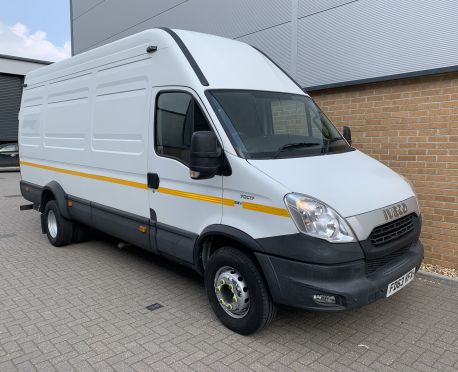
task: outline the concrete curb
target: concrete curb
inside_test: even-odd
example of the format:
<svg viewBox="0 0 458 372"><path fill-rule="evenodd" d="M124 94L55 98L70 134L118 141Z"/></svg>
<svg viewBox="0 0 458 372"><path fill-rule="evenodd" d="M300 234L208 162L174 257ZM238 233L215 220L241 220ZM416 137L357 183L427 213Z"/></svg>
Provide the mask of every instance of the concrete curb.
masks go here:
<svg viewBox="0 0 458 372"><path fill-rule="evenodd" d="M439 274L425 271L421 270L420 269L417 273L422 275L438 279L440 279L454 283L458 284L458 278L446 276L446 275Z"/></svg>

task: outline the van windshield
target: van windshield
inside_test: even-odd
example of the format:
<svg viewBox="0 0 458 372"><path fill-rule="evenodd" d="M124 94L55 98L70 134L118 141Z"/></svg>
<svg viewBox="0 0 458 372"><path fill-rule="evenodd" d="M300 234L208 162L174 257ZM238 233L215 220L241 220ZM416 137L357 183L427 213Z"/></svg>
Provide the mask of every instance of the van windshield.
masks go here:
<svg viewBox="0 0 458 372"><path fill-rule="evenodd" d="M209 90L206 94L237 151L240 156L253 159L265 159L299 157L351 151L351 147L309 96L275 92L240 90Z"/></svg>

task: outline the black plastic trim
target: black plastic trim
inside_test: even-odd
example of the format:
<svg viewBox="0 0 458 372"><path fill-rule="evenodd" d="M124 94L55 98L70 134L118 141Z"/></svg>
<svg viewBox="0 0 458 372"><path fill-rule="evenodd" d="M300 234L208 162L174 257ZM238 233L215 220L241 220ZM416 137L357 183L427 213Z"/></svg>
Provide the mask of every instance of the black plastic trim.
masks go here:
<svg viewBox="0 0 458 372"><path fill-rule="evenodd" d="M84 199L69 195L67 195L67 200L72 202L72 206L67 209L72 219L77 221L86 225L92 225L91 203L85 199Z"/></svg>
<svg viewBox="0 0 458 372"><path fill-rule="evenodd" d="M149 224L150 220L148 218L144 217L128 212L123 211L118 209L106 206L95 202L91 202L91 205L93 209L97 209L105 212L118 215L120 217L127 219L144 224Z"/></svg>
<svg viewBox="0 0 458 372"><path fill-rule="evenodd" d="M38 185L25 181L21 180L20 183L20 189L21 193L24 198L25 199L35 204L35 205L39 205L41 201L41 199L42 187Z"/></svg>
<svg viewBox="0 0 458 372"><path fill-rule="evenodd" d="M332 265L359 260L363 260L365 258L363 250L359 242L341 243L331 243L325 240L313 237L300 233L283 235L258 239L256 240L262 247L265 253L276 256L312 264L327 264Z"/></svg>
<svg viewBox="0 0 458 372"><path fill-rule="evenodd" d="M147 173L147 182L148 188L157 189L159 188L160 180L160 179L157 173Z"/></svg>
<svg viewBox="0 0 458 372"><path fill-rule="evenodd" d="M192 55L186 46L178 35L172 30L168 28L162 27L158 28L166 32L172 37L179 47L188 61L191 66L196 74L199 80L203 86L209 86L209 84L201 69L200 68Z"/></svg>
<svg viewBox="0 0 458 372"><path fill-rule="evenodd" d="M179 262L183 262L192 267L194 263L194 253L195 241L199 238L197 234L158 222L156 224L156 240L159 253L178 260Z"/></svg>
<svg viewBox="0 0 458 372"><path fill-rule="evenodd" d="M149 219L134 214L98 204L99 203L91 202L91 218L92 226L99 230L147 250L151 250L150 233L151 227L149 223ZM143 232L139 230L139 225L143 225L147 230Z"/></svg>
<svg viewBox="0 0 458 372"><path fill-rule="evenodd" d="M360 242L365 254L366 259L371 260L377 259L383 257L400 249L408 246L419 239L421 232L422 220L421 216L415 214L412 221L413 225L413 229L404 235L399 237L398 238L387 243L383 244L379 246L374 246L371 241L370 236L365 240ZM373 229L374 231L378 226Z"/></svg>
<svg viewBox="0 0 458 372"><path fill-rule="evenodd" d="M45 192L48 190L53 194L55 198L60 212L64 218L70 219L70 215L69 215L66 203L67 195L63 189L60 184L53 180L43 187L42 191L42 195L40 205L40 212L44 213L43 197Z"/></svg>
<svg viewBox="0 0 458 372"><path fill-rule="evenodd" d="M263 252L263 248L256 240L246 233L240 230L230 226L219 224L214 224L206 227L201 233L195 242L194 249L194 257L193 259L196 271L202 274L204 270L202 266L202 253L204 249L203 242L208 238L212 236L221 236L229 238L238 242L245 247L255 252Z"/></svg>
<svg viewBox="0 0 458 372"><path fill-rule="evenodd" d="M166 224L159 222L156 223L156 224L158 228L165 231L191 239L195 239L198 235L194 233Z"/></svg>
<svg viewBox="0 0 458 372"><path fill-rule="evenodd" d="M91 204L91 202L85 199L81 198L71 195L67 195L67 199L73 201L77 202L84 205L90 206Z"/></svg>
<svg viewBox="0 0 458 372"><path fill-rule="evenodd" d="M424 250L422 243L418 241L409 247L403 255L399 257L382 269L370 275L365 274L365 260L361 260L333 265L323 265L306 263L256 252L255 254L264 274L271 294L275 302L297 308L324 311L340 311L357 308L385 297L388 284L405 274L414 268L418 270L422 261ZM336 305L320 305L313 301L313 294L335 295L338 301Z"/></svg>

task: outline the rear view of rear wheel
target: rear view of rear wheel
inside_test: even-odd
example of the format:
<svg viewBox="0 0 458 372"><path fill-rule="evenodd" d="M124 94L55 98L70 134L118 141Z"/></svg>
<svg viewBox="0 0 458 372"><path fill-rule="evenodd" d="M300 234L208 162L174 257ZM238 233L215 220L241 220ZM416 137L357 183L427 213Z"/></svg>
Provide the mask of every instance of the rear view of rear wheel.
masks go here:
<svg viewBox="0 0 458 372"><path fill-rule="evenodd" d="M73 223L62 216L60 212L57 204L55 200L51 200L46 203L44 214L44 227L48 238L52 245L59 247L69 244L72 240L73 236Z"/></svg>
<svg viewBox="0 0 458 372"><path fill-rule="evenodd" d="M231 247L225 247L218 250L211 256L205 271L205 282L207 294L211 306L220 321L228 328L238 333L246 335L254 333L269 324L273 319L276 313L276 306L272 300L260 271L251 257L242 251Z"/></svg>

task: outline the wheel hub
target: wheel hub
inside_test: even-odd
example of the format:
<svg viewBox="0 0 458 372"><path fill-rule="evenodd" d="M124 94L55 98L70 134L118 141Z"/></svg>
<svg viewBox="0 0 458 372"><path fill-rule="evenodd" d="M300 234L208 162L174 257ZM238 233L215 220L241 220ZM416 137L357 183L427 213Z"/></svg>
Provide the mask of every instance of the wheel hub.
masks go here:
<svg viewBox="0 0 458 372"><path fill-rule="evenodd" d="M214 288L217 299L221 307L231 316L235 318L243 318L247 313L250 306L250 301L248 287L244 279L240 273L231 267L221 267L215 275Z"/></svg>
<svg viewBox="0 0 458 372"><path fill-rule="evenodd" d="M50 234L52 238L56 238L58 230L57 224L57 220L55 214L53 210L49 210L47 217L47 225L49 233Z"/></svg>

